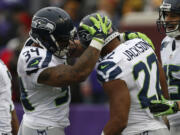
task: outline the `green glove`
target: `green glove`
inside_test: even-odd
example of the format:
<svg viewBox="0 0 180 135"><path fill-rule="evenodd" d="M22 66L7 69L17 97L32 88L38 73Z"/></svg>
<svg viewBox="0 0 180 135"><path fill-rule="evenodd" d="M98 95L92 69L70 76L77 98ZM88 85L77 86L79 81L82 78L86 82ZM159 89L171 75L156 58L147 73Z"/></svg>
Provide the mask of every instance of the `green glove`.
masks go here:
<svg viewBox="0 0 180 135"><path fill-rule="evenodd" d="M140 32L124 32L123 35L123 39L121 38L124 42L125 41L136 38L140 38L144 40L149 44L150 44L154 51L155 49L155 48L150 38L149 38L144 34Z"/></svg>
<svg viewBox="0 0 180 135"><path fill-rule="evenodd" d="M153 113L154 116L159 116L168 115L176 113L179 109L178 107L178 103L176 101L168 100L166 100L162 95L161 99L162 98L161 100L152 100L150 103L150 104L149 108L151 113Z"/></svg>
<svg viewBox="0 0 180 135"><path fill-rule="evenodd" d="M80 27L81 27L85 30L86 30L91 34L93 38L92 39L97 41L103 44L104 44L104 41L105 39L108 35L108 33L112 25L112 23L108 18L107 16L100 17L102 16L98 13L96 15L97 18L94 17L90 15L89 20L90 18L90 20L93 24L93 26L90 26L86 24L80 23ZM104 19L104 23L103 21Z"/></svg>

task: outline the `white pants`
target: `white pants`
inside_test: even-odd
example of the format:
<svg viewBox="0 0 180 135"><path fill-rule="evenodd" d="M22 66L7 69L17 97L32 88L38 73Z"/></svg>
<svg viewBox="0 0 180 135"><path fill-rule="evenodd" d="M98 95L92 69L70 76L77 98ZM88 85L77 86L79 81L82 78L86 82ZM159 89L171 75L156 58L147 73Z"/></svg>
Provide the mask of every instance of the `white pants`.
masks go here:
<svg viewBox="0 0 180 135"><path fill-rule="evenodd" d="M136 135L170 135L170 133L168 129L166 128L161 128L163 129L153 130L146 131L144 132Z"/></svg>
<svg viewBox="0 0 180 135"><path fill-rule="evenodd" d="M58 127L52 128L48 129L50 128L40 129L33 129L28 127L24 125L22 124L24 123L21 123L18 133L18 135L65 135L64 130L64 129Z"/></svg>
<svg viewBox="0 0 180 135"><path fill-rule="evenodd" d="M171 125L170 128L170 135L180 135L180 125Z"/></svg>
<svg viewBox="0 0 180 135"><path fill-rule="evenodd" d="M1 133L0 131L0 135L12 135L12 133Z"/></svg>

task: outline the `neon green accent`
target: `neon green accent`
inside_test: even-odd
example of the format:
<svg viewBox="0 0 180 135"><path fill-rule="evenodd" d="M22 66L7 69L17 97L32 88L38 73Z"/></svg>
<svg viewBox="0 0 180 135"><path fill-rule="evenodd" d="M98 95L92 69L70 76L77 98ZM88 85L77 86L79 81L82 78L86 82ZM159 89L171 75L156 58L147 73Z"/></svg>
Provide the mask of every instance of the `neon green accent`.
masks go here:
<svg viewBox="0 0 180 135"><path fill-rule="evenodd" d="M100 67L101 69L105 69L109 64L105 65L101 65Z"/></svg>
<svg viewBox="0 0 180 135"><path fill-rule="evenodd" d="M150 38L148 38L145 34L138 32L137 32L139 37L146 41L150 44L153 49L154 51L155 49L155 48Z"/></svg>
<svg viewBox="0 0 180 135"><path fill-rule="evenodd" d="M128 39L131 39L138 38L138 35L135 33L131 33L129 34L128 35Z"/></svg>
<svg viewBox="0 0 180 135"><path fill-rule="evenodd" d="M151 103L154 104L160 104L165 105L169 108L168 109L162 112L156 113L155 112L154 116L159 116L168 115L176 113L177 112L174 112L173 108L175 108L175 104L177 104L175 102L177 101L167 100L162 96L161 95L161 100L152 100Z"/></svg>
<svg viewBox="0 0 180 135"><path fill-rule="evenodd" d="M94 17L90 17L90 19L99 30L100 28L100 23L101 25L100 21L99 21L95 18Z"/></svg>
<svg viewBox="0 0 180 135"><path fill-rule="evenodd" d="M95 38L94 36L93 40L95 40L102 44L104 44L104 40L103 40L99 38Z"/></svg>
<svg viewBox="0 0 180 135"><path fill-rule="evenodd" d="M127 35L128 36L128 39L140 38L148 42L148 44L150 44L154 51L155 50L155 48L150 38L145 35L146 35L140 32L135 33L135 32L132 32ZM125 39L125 36L124 36L124 39ZM124 35L125 35L125 34Z"/></svg>
<svg viewBox="0 0 180 135"><path fill-rule="evenodd" d="M89 25L83 24L81 22L80 26L82 26L82 28L86 30L92 35L93 35L97 32L96 31L93 27L87 26Z"/></svg>
<svg viewBox="0 0 180 135"><path fill-rule="evenodd" d="M39 60L36 60L35 62L30 65L31 66L37 65L39 62Z"/></svg>
<svg viewBox="0 0 180 135"><path fill-rule="evenodd" d="M108 17L106 16L105 15L105 19L104 23L103 20L100 15L99 13L96 14L97 18L97 20L95 17L91 16L89 19L93 22L94 26L89 26L85 24L81 23L80 26L84 29L88 31L93 37L96 32L97 32L95 28L93 27L96 27L100 33L102 33L106 35L107 35L112 25L112 23L113 22L109 21L111 23L107 26L108 21Z"/></svg>

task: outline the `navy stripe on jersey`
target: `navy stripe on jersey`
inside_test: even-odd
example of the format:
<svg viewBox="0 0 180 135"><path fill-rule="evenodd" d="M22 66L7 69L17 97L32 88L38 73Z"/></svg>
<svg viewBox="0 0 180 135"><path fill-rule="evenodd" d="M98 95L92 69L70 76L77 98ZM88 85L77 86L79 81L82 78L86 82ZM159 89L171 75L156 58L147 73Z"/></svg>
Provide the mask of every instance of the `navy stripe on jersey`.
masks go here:
<svg viewBox="0 0 180 135"><path fill-rule="evenodd" d="M33 40L29 38L25 43L25 46L31 46L33 44Z"/></svg>
<svg viewBox="0 0 180 135"><path fill-rule="evenodd" d="M162 51L164 47L165 49L169 43L170 42L164 42L161 44L160 51Z"/></svg>
<svg viewBox="0 0 180 135"><path fill-rule="evenodd" d="M97 80L101 82L105 82L105 80L101 75L97 74Z"/></svg>
<svg viewBox="0 0 180 135"><path fill-rule="evenodd" d="M27 75L32 75L30 74L35 73L40 69L38 68L30 71L26 71Z"/></svg>
<svg viewBox="0 0 180 135"><path fill-rule="evenodd" d="M122 71L120 68L121 67L116 67L111 73L110 71L109 80L112 80L116 78Z"/></svg>
<svg viewBox="0 0 180 135"><path fill-rule="evenodd" d="M44 68L48 66L52 58L52 53L51 53L47 51L45 60L44 61L42 65L42 68Z"/></svg>

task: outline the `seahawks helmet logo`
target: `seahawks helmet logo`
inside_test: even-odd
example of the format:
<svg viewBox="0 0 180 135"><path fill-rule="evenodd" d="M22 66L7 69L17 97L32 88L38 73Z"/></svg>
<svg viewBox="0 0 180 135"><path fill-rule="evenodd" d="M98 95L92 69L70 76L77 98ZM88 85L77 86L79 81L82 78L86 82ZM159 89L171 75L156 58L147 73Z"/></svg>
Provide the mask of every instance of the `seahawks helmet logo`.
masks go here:
<svg viewBox="0 0 180 135"><path fill-rule="evenodd" d="M44 18L40 18L35 16L33 19L31 26L33 28L39 29L43 29L49 31L49 33L51 33L55 30L56 26L57 25L53 22L48 20L49 19Z"/></svg>
<svg viewBox="0 0 180 135"><path fill-rule="evenodd" d="M163 2L163 3L160 7L161 10L166 11L170 11L171 9L171 4Z"/></svg>
<svg viewBox="0 0 180 135"><path fill-rule="evenodd" d="M93 38L92 37L89 32L86 31L86 30L82 30L78 32L79 37L83 40L85 41L89 41Z"/></svg>

